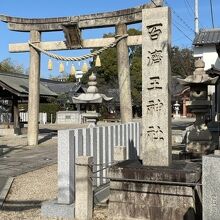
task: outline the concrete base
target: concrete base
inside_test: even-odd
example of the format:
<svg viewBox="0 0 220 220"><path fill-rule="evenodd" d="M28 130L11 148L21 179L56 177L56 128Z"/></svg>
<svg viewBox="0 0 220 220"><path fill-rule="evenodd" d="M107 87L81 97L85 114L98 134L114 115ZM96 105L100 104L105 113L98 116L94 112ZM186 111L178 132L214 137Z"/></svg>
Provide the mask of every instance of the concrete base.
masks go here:
<svg viewBox="0 0 220 220"><path fill-rule="evenodd" d="M193 163L187 163L183 161L174 162L170 167L154 167L144 166L138 161L126 161L113 166L109 169L110 187L109 212L109 220L133 220L137 219L162 220L192 220L201 219L201 203L198 192L196 189L195 184L199 182L201 178L201 164Z"/></svg>
<svg viewBox="0 0 220 220"><path fill-rule="evenodd" d="M70 219L74 219L75 215L75 204L61 204L57 203L57 200L53 200L51 201L47 201L42 203L41 208L41 213L43 216L52 217L58 217Z"/></svg>
<svg viewBox="0 0 220 220"><path fill-rule="evenodd" d="M75 205L74 203L69 205L57 203L57 200L53 200L51 201L47 201L42 203L41 208L41 213L43 216L52 217L57 217L68 218L73 219L75 216ZM94 199L94 205L99 205L106 202L108 200L110 192L109 185L110 184L106 184L106 186L104 186L93 191Z"/></svg>

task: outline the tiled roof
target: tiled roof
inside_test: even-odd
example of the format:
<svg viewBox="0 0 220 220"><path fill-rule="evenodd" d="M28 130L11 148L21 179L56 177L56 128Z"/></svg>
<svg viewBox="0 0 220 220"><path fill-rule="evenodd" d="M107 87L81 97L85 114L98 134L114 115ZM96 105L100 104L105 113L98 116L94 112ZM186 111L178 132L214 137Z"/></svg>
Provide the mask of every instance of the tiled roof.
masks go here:
<svg viewBox="0 0 220 220"><path fill-rule="evenodd" d="M64 82L49 80L44 79L40 81L42 82L41 83L45 86L47 87L52 91L58 94L65 94L69 93L73 94L78 92L79 89L82 88L83 93L85 92L80 83L68 82Z"/></svg>
<svg viewBox="0 0 220 220"><path fill-rule="evenodd" d="M205 30L200 30L200 31L196 36L193 42L193 45L198 46L202 45L215 44L219 44L220 42L220 29L203 29Z"/></svg>
<svg viewBox="0 0 220 220"><path fill-rule="evenodd" d="M28 75L13 73L0 73L0 85L3 87L8 88L12 92L19 96L25 97L29 96L28 95L29 88ZM40 83L40 95L43 96L57 96L57 94L46 87Z"/></svg>

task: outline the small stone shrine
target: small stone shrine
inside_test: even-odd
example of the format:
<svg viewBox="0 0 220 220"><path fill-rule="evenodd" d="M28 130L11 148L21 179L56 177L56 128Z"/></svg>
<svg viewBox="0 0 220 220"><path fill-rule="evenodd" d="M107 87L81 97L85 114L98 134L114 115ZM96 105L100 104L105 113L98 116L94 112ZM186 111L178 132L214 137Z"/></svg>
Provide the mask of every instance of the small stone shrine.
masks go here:
<svg viewBox="0 0 220 220"><path fill-rule="evenodd" d="M96 87L97 83L96 81L96 77L94 73L93 73L89 76L89 80L88 84L89 86L86 93L83 93L78 96L71 97L74 104L86 104L86 112L84 113L82 113L83 122L85 123L89 123L96 124L97 121L99 116L100 116L100 113L98 113L98 109L99 105L103 103L105 101L111 101L112 99L112 97L108 97L105 95L98 92L98 88Z"/></svg>
<svg viewBox="0 0 220 220"><path fill-rule="evenodd" d="M211 78L204 70L205 64L201 59L195 61L195 70L192 75L189 76L184 79L177 79L180 83L186 86L190 86L190 101L187 102L190 111L196 115L196 120L193 126L189 131L187 144L186 149L187 153L191 157L195 158L200 157L203 155L209 154L215 150L215 146L212 142L212 135L208 129L206 120L206 116L210 111L211 103L208 99L208 85L213 85L217 83L218 77Z"/></svg>

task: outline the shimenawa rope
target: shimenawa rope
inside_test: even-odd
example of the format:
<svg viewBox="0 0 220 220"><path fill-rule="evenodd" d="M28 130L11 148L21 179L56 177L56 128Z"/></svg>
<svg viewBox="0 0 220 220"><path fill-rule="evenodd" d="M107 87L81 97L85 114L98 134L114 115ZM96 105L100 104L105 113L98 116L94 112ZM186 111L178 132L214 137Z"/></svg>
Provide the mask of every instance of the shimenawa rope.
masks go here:
<svg viewBox="0 0 220 220"><path fill-rule="evenodd" d="M129 35L127 34L120 36L115 36L117 37L115 41L112 43L96 51L92 52L92 53L77 57L68 57L62 56L52 53L46 51L41 48L30 42L29 41L29 45L36 49L37 50L52 58L59 60L66 61L79 61L84 60L90 58L91 58L98 55L109 48L111 48L117 45L118 42L124 38L125 38Z"/></svg>

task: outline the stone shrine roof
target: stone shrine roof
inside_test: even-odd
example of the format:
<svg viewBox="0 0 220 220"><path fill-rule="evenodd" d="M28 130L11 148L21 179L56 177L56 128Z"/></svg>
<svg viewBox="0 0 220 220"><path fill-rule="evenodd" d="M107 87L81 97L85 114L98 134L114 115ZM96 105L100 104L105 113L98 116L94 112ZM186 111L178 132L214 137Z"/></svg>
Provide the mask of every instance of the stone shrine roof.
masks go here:
<svg viewBox="0 0 220 220"><path fill-rule="evenodd" d="M113 99L112 97L108 97L105 95L98 92L98 88L96 87L97 83L96 80L96 76L93 72L89 77L89 81L88 83L89 87L87 89L86 93L83 93L77 96L73 96L72 99L73 103L102 103L103 101L107 101L107 102Z"/></svg>
<svg viewBox="0 0 220 220"><path fill-rule="evenodd" d="M102 103L104 101L108 101L112 100L112 97L107 97L106 95L98 93L84 93L86 94L81 94L77 97L72 97L73 104L74 103Z"/></svg>
<svg viewBox="0 0 220 220"><path fill-rule="evenodd" d="M185 79L178 78L177 80L178 80L180 84L184 85L197 84L215 85L218 80L218 76L213 78L208 75L204 69L205 65L204 61L201 59L199 59L195 61L195 69L192 75L187 76Z"/></svg>

